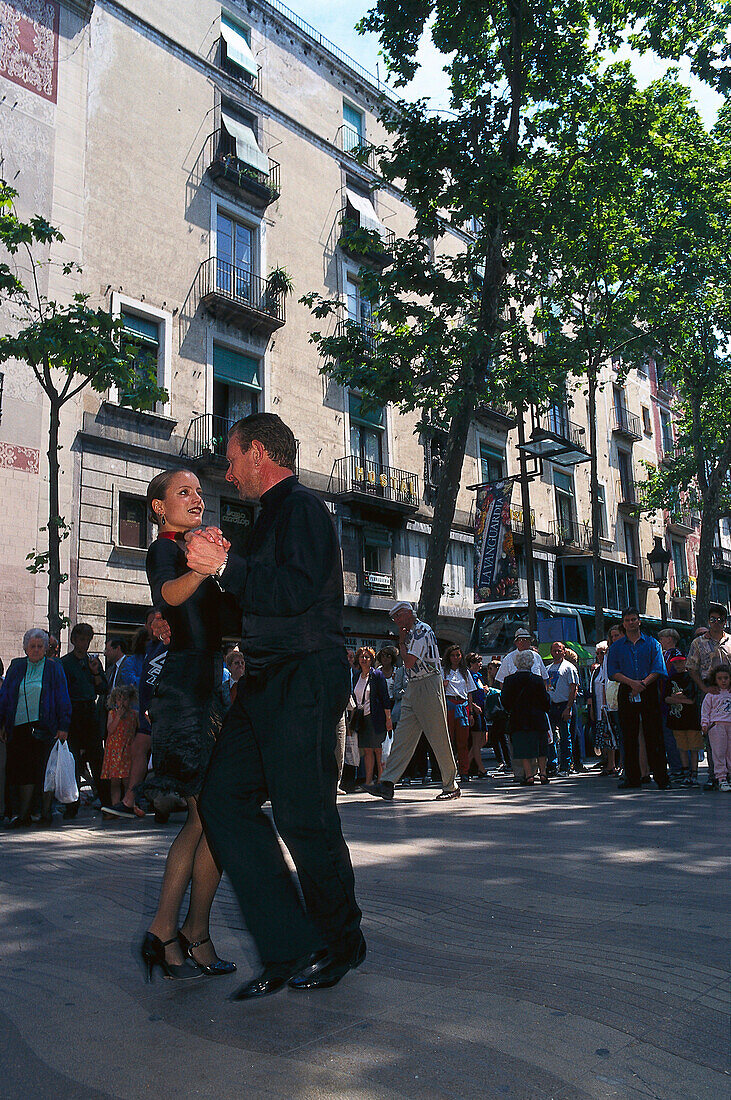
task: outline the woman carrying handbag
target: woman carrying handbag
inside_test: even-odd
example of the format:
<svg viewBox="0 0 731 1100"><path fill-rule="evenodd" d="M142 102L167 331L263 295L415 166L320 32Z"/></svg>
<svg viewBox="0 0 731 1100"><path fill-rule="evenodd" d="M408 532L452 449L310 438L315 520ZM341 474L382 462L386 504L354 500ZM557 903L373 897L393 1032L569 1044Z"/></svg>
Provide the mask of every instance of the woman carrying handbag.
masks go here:
<svg viewBox="0 0 731 1100"><path fill-rule="evenodd" d="M385 678L381 671L374 668L375 652L371 647L360 647L356 654L356 661L360 669L360 676L353 687L350 726L351 733L357 734L359 747L364 761L366 786L372 784L375 772L376 779L380 780L382 768L381 749L388 732L392 730L391 703Z"/></svg>

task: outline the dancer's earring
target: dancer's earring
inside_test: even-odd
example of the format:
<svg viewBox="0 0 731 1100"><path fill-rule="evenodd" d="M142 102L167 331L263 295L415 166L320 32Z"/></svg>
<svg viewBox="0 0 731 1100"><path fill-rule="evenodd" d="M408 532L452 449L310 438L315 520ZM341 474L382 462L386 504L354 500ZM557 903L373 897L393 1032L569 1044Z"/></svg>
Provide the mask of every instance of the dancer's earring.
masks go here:
<svg viewBox="0 0 731 1100"><path fill-rule="evenodd" d="M160 527L164 527L166 523L165 515L161 513L159 519L160 517Z"/></svg>

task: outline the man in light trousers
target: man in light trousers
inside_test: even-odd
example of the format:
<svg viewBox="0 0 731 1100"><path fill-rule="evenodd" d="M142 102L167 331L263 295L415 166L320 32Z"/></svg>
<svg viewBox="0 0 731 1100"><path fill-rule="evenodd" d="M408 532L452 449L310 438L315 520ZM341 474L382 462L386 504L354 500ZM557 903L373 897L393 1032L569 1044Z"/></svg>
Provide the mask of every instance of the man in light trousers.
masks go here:
<svg viewBox="0 0 731 1100"><path fill-rule="evenodd" d="M406 670L407 682L402 701L400 718L394 734L393 745L379 782L366 788L371 794L379 795L386 800L393 800L394 787L408 766L423 731L432 748L441 772L443 789L436 799L442 801L456 799L462 794L456 782L457 770L449 738L441 659L434 633L428 625L418 620L410 604L400 601L391 608L390 616L399 630L399 650Z"/></svg>

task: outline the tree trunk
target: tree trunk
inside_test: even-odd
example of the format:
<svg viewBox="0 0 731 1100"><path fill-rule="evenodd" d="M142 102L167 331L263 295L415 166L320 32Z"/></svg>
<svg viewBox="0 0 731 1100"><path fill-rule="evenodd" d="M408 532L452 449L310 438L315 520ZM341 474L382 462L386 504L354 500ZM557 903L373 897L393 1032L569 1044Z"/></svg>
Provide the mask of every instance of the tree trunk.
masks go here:
<svg viewBox="0 0 731 1100"><path fill-rule="evenodd" d="M708 607L711 601L712 571L712 552L720 515L720 481L716 470L708 479L706 492L702 499L700 538L697 559L696 596L695 603L695 625L707 626Z"/></svg>
<svg viewBox="0 0 731 1100"><path fill-rule="evenodd" d="M597 390L597 363L592 361L588 370L588 405L590 468L591 534L592 571L594 595L595 639L597 643L604 638L603 589L603 567L600 554L600 518L598 472L596 398Z"/></svg>
<svg viewBox="0 0 731 1100"><path fill-rule="evenodd" d="M468 435L473 413L472 403L466 399L464 403L452 418L447 439L445 459L441 468L427 553L418 606L418 616L435 630L443 588L443 578L449 547L452 525L460 483Z"/></svg>
<svg viewBox="0 0 731 1100"><path fill-rule="evenodd" d="M59 514L59 443L60 407L52 401L50 411L48 460L49 472L48 551L48 614L49 632L59 638L62 622L60 612L60 599L61 573L60 566L61 518Z"/></svg>

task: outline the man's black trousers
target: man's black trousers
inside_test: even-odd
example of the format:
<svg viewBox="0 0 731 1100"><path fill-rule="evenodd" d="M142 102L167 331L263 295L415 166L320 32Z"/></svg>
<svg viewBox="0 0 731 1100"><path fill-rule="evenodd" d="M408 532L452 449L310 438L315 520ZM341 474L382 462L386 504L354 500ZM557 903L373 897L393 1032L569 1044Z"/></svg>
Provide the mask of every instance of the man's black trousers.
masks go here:
<svg viewBox="0 0 731 1100"><path fill-rule="evenodd" d="M325 946L335 953L347 953L357 945L361 914L355 899L353 871L336 806L338 767L335 751L336 727L350 695L350 678L344 651L337 649L313 653L260 676L240 680L236 700L225 719L201 795L200 811L214 853L231 880L248 927L264 965L297 959ZM296 867L307 911L303 907L270 820L261 807L270 798L274 821Z"/></svg>
<svg viewBox="0 0 731 1100"><path fill-rule="evenodd" d="M630 702L629 690L625 684L620 684L619 699L619 718L624 741L624 763L626 784L631 787L641 786L642 777L640 773L639 750L640 717L642 721L642 730L645 740L649 768L658 786L664 788L668 783L668 777L662 725L662 720L657 685L653 683L640 694L640 703Z"/></svg>

